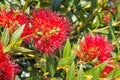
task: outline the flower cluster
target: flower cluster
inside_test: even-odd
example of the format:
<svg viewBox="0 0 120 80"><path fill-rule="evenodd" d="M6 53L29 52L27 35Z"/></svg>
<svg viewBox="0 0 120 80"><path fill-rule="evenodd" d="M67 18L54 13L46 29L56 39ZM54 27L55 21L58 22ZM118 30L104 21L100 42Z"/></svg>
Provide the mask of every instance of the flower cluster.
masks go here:
<svg viewBox="0 0 120 80"><path fill-rule="evenodd" d="M79 57L84 61L91 61L97 57L99 58L97 59L101 62L103 62L107 60L111 57L111 54L109 53L111 53L113 49L111 43L110 45L109 41L107 41L105 37L97 34L95 35L94 35L89 34L85 36L84 41L83 39L80 43L80 50L78 51L77 49L77 53L78 57Z"/></svg>
<svg viewBox="0 0 120 80"><path fill-rule="evenodd" d="M14 62L10 60L10 56L8 55L9 54L3 53L2 45L0 42L0 80L13 80L15 76L15 72L16 74L19 70L18 65L14 63Z"/></svg>
<svg viewBox="0 0 120 80"><path fill-rule="evenodd" d="M34 30L36 34L34 37L34 42L35 48L36 48L40 51L44 53L49 54L53 53L57 50L56 49L60 48L63 43L63 41L64 43L68 35L68 33L70 30L71 26L67 18L66 18L55 12L50 11L52 10L44 9L36 9L38 10L34 10L32 13L33 18L32 19L32 25L34 28Z"/></svg>
<svg viewBox="0 0 120 80"><path fill-rule="evenodd" d="M52 10L45 9L39 8L41 9L37 9L33 10L30 17L26 14L22 12L16 12L13 10L7 12L6 10L1 10L0 17L1 17L0 20L0 26L3 26L10 29L14 31L18 28L17 24L21 25L25 24L25 27L23 32L21 36L23 39L23 37L25 38L24 41L26 42L30 42L30 40L33 40L34 41L34 45L37 50L41 52L46 54L50 54L54 53L57 49L61 48L63 43L64 43L68 36L68 31L69 33L71 29L71 25L67 18L66 18L58 13L54 12L50 11ZM28 36L27 37L27 38L24 37Z"/></svg>
<svg viewBox="0 0 120 80"><path fill-rule="evenodd" d="M103 62L107 60L110 60L111 56L111 53L113 49L112 45L104 36L96 34L94 35L89 34L87 35L86 35L84 39L81 41L80 42L80 50L77 50L77 56L81 58L82 61L89 62L95 59L96 58L98 58L98 63L97 61L98 64ZM102 72L103 73L105 73L102 75L109 73L113 68L114 67L106 66Z"/></svg>
<svg viewBox="0 0 120 80"><path fill-rule="evenodd" d="M6 9L0 9L0 26L7 28L9 28L10 31L13 32L20 26L18 25L22 26L21 25L28 23L28 18L29 18L27 14L22 12L17 12L14 10L7 11Z"/></svg>

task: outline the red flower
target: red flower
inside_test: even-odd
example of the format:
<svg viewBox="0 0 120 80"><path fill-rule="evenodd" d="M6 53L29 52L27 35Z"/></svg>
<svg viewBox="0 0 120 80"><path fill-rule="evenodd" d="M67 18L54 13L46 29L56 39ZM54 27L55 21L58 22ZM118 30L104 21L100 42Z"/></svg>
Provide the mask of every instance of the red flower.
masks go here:
<svg viewBox="0 0 120 80"><path fill-rule="evenodd" d="M7 11L6 9L0 9L0 26L7 28L9 28L10 32L14 32L17 28L18 30L19 24L21 27L24 23L25 24L29 23L29 16L25 13L21 12L17 12L14 10Z"/></svg>
<svg viewBox="0 0 120 80"><path fill-rule="evenodd" d="M80 56L81 60L85 61L89 61L88 62L93 60L94 59L98 57L99 62L102 62L107 60L110 59L111 55L110 53L111 53L113 49L112 46L107 39L103 36L97 34L93 35L90 34L86 35L84 39L80 42L80 50L77 50L77 54L79 58Z"/></svg>
<svg viewBox="0 0 120 80"><path fill-rule="evenodd" d="M110 19L111 17L109 13L105 13L103 17L103 21L107 24L111 23L110 22Z"/></svg>
<svg viewBox="0 0 120 80"><path fill-rule="evenodd" d="M5 10L7 9L0 9L0 26L2 26L7 28L15 24L13 24L14 18L14 16L13 18L14 14L14 11L13 10L7 11Z"/></svg>
<svg viewBox="0 0 120 80"><path fill-rule="evenodd" d="M111 66L105 66L105 67L102 71L102 77L107 77L107 76L114 68Z"/></svg>
<svg viewBox="0 0 120 80"><path fill-rule="evenodd" d="M15 19L19 25L23 25L24 24L29 23L29 17L27 13L19 12L14 13L15 15Z"/></svg>
<svg viewBox="0 0 120 80"><path fill-rule="evenodd" d="M32 26L34 29L34 33L37 35L34 35L34 44L35 48L39 50L39 51L47 54L51 54L55 52L56 50L62 46L63 42L65 42L65 41L68 36L68 32L70 31L71 27L71 25L67 18L66 18L55 12L50 11L52 10L44 9L39 9L32 11L32 17L33 17L31 21L32 21Z"/></svg>
<svg viewBox="0 0 120 80"><path fill-rule="evenodd" d="M114 5L110 7L110 11L114 14L112 15L117 15L118 13L118 7Z"/></svg>
<svg viewBox="0 0 120 80"><path fill-rule="evenodd" d="M1 42L0 44L0 80L13 80L15 76L15 72L16 74L19 70L18 67L19 66L10 60L10 56L8 54L4 53L3 52Z"/></svg>

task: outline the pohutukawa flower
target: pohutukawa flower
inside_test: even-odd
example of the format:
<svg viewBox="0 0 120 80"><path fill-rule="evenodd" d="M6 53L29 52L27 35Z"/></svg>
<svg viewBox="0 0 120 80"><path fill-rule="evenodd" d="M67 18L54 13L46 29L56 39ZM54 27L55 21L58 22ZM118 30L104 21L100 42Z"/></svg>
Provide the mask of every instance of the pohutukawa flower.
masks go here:
<svg viewBox="0 0 120 80"><path fill-rule="evenodd" d="M2 46L1 42L0 45L0 80L13 80L15 78L15 74L19 71L18 65L16 64L12 61L11 60L9 55L5 53L3 53Z"/></svg>
<svg viewBox="0 0 120 80"><path fill-rule="evenodd" d="M32 11L32 17L33 17L31 21L32 21L32 25L34 28L34 32L36 35L34 37L34 44L35 48L39 50L39 51L47 54L51 54L55 52L56 50L62 46L63 42L65 42L67 37L68 37L68 33L69 33L71 29L71 25L68 19L63 16L62 17L59 13L53 12L52 11L47 9L41 9L43 8Z"/></svg>
<svg viewBox="0 0 120 80"><path fill-rule="evenodd" d="M13 18L14 14L14 11L13 10L7 11L5 10L7 9L0 9L0 26L7 27L11 26L12 24L13 26L14 16Z"/></svg>
<svg viewBox="0 0 120 80"><path fill-rule="evenodd" d="M27 14L22 12L16 12L15 10L11 10L9 11L5 9L0 9L0 26L7 28L10 28L8 29L12 31L10 32L14 32L18 27L18 25L23 26L21 25L25 24L29 22L29 18Z"/></svg>
<svg viewBox="0 0 120 80"><path fill-rule="evenodd" d="M107 40L104 36L96 34L94 35L93 35L90 34L86 35L84 39L80 41L80 50L77 50L77 56L81 58L81 60L88 62L94 60L92 59L98 58L99 62L103 62L109 59L110 59L112 50L113 50L112 44Z"/></svg>

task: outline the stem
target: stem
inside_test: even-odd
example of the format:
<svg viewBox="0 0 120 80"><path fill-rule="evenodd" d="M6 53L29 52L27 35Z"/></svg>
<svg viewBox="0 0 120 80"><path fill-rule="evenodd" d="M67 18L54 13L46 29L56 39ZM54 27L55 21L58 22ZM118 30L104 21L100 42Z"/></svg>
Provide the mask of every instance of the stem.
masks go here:
<svg viewBox="0 0 120 80"><path fill-rule="evenodd" d="M86 22L81 24L78 28L77 26L77 28L78 33L81 29L82 28L87 25L89 21L93 19L96 15L98 13L100 13L98 12L102 9L100 8L98 8L94 10L92 15L87 19L86 18Z"/></svg>
<svg viewBox="0 0 120 80"><path fill-rule="evenodd" d="M107 26L103 28L93 30L93 32L99 32L106 29L110 28L109 24L108 26ZM118 27L120 25L120 21L117 22L112 24L112 26Z"/></svg>
<svg viewBox="0 0 120 80"><path fill-rule="evenodd" d="M111 34L113 38L114 41L118 43L117 39L116 39L113 27L111 23L112 23L112 19L110 23L110 28ZM120 53L119 48L119 44L116 44L117 49L118 53L119 54L120 54L119 51Z"/></svg>
<svg viewBox="0 0 120 80"><path fill-rule="evenodd" d="M22 9L23 12L27 9L28 5L30 2L30 0L26 0L25 4Z"/></svg>

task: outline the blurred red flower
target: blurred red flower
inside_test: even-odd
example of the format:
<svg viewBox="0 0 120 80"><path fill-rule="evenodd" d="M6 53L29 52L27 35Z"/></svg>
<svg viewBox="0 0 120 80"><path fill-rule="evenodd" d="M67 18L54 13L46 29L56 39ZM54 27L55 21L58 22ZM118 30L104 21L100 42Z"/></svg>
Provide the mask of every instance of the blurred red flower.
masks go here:
<svg viewBox="0 0 120 80"><path fill-rule="evenodd" d="M111 53L113 49L112 45L104 36L96 34L94 35L89 34L87 35L86 35L84 39L81 41L80 42L80 50L77 50L77 56L80 57L81 60L84 61L89 62L95 59L96 58L98 58L98 63L97 61L94 65L96 66L96 63L98 66L98 64L103 62L107 60L110 60L111 58ZM102 71L102 77L107 77L105 76L113 70L113 67L109 66L108 67L108 63Z"/></svg>
<svg viewBox="0 0 120 80"><path fill-rule="evenodd" d="M105 67L102 71L102 77L107 77L107 76L114 68L111 66L107 66L109 65L105 66Z"/></svg>
<svg viewBox="0 0 120 80"><path fill-rule="evenodd" d="M103 21L104 22L107 24L111 23L110 22L111 14L107 12L105 12L103 18L102 17Z"/></svg>
<svg viewBox="0 0 120 80"><path fill-rule="evenodd" d="M15 77L15 72L16 74L19 70L18 65L16 64L12 61L11 60L9 55L5 53L3 53L2 45L0 42L0 80L13 80Z"/></svg>
<svg viewBox="0 0 120 80"><path fill-rule="evenodd" d="M88 62L93 60L94 59L98 57L99 62L103 62L109 59L110 59L112 50L113 50L112 44L107 40L104 36L96 34L94 35L89 34L87 35L86 35L84 39L81 41L80 42L80 50L77 50L77 56L81 58L81 60L86 61Z"/></svg>
<svg viewBox="0 0 120 80"><path fill-rule="evenodd" d="M0 9L0 26L6 27L7 28L15 24L13 24L14 22L12 21L16 20L14 18L14 11L12 10L8 11L5 9Z"/></svg>
<svg viewBox="0 0 120 80"><path fill-rule="evenodd" d="M0 9L0 26L7 28L9 28L10 32L14 32L17 28L18 30L18 27L23 25L24 24L28 23L29 21L29 17L26 13L20 12L16 12L15 10L11 10L9 11L5 9Z"/></svg>
<svg viewBox="0 0 120 80"><path fill-rule="evenodd" d="M34 44L35 48L39 50L39 51L44 53L47 54L51 54L55 52L59 47L60 49L63 43L64 41L65 43L67 36L68 38L68 31L69 33L71 29L71 25L67 18L64 18L66 17L60 15L59 13L53 12L51 10L45 9L39 8L41 9L39 9L32 11L32 18L31 23L32 21L32 26L34 29L34 33L37 35L34 35Z"/></svg>

